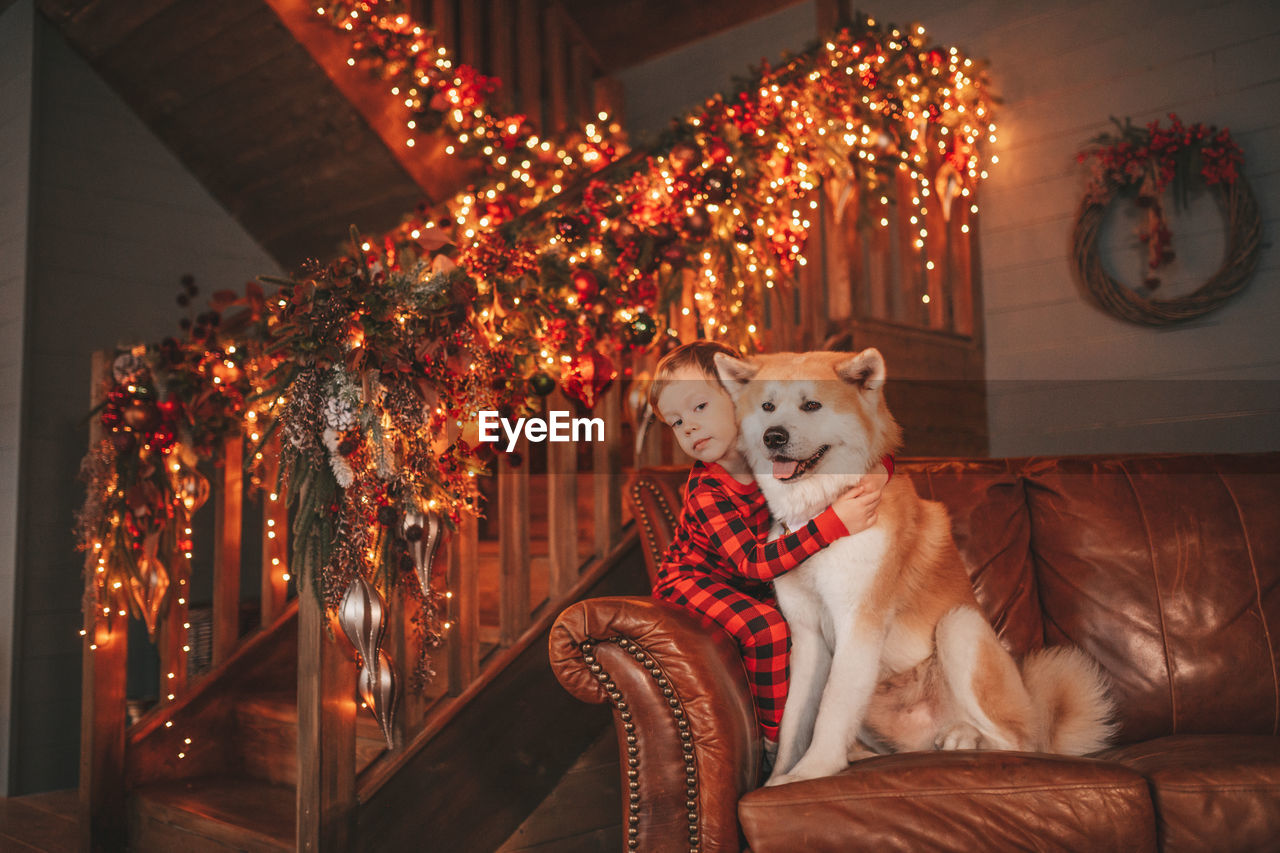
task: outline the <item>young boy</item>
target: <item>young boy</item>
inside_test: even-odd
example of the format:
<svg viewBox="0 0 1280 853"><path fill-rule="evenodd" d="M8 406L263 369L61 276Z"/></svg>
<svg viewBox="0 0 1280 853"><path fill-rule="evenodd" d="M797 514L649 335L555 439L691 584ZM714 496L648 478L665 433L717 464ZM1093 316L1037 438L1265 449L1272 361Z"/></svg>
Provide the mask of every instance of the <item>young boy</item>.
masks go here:
<svg viewBox="0 0 1280 853"><path fill-rule="evenodd" d="M717 352L737 358L739 354L723 344L698 340L678 347L659 362L648 396L658 418L671 427L681 449L697 461L686 484L683 508L672 542L659 567L653 596L682 606L723 627L737 642L743 655L760 724L768 746L775 744L788 688L789 629L776 606L770 582L839 537L862 531L875 524L877 503L892 471L892 459L885 457L886 472L869 475L801 529L767 542L770 520L767 504L737 446L738 431L733 402L719 381L713 359Z"/></svg>

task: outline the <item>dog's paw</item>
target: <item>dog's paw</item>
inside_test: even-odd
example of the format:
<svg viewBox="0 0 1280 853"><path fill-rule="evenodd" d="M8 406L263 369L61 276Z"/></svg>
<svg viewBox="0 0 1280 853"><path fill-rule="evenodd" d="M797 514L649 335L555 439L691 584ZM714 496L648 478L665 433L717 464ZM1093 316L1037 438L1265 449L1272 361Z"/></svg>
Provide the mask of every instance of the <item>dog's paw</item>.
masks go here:
<svg viewBox="0 0 1280 853"><path fill-rule="evenodd" d="M981 733L969 723L963 722L954 725L939 735L935 740L935 748L942 750L977 749L982 748L983 739Z"/></svg>

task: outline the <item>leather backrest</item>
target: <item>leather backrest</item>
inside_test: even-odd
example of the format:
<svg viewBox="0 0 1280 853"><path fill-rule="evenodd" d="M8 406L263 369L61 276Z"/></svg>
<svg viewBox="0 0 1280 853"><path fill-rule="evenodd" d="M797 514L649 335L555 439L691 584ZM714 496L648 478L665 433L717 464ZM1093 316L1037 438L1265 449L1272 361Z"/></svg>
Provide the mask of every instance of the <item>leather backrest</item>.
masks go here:
<svg viewBox="0 0 1280 853"><path fill-rule="evenodd" d="M1121 743L1176 733L1277 733L1280 722L1280 657L1280 454L1076 457L1033 459L1023 462L1031 524L1031 552L1043 607L1048 644L1073 642L1094 656L1110 675L1122 720Z"/></svg>
<svg viewBox="0 0 1280 853"><path fill-rule="evenodd" d="M646 567L651 587L656 579L658 565L671 542L683 500L683 488L690 470L688 466L660 466L639 469L632 472L626 485L626 497L639 529Z"/></svg>
<svg viewBox="0 0 1280 853"><path fill-rule="evenodd" d="M895 474L909 476L921 497L943 503L951 519L953 536L968 571L981 606L1006 647L1018 656L1043 645L1044 627L1029 549L1031 531L1024 487L1014 461L999 459L903 459L897 463Z"/></svg>

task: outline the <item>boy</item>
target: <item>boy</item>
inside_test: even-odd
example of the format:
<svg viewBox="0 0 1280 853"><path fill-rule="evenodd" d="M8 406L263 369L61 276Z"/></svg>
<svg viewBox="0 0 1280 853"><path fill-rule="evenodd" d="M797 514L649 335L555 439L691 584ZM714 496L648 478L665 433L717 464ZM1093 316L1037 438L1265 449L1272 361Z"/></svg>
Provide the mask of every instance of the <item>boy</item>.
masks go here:
<svg viewBox="0 0 1280 853"><path fill-rule="evenodd" d="M770 582L837 538L867 529L875 523L878 503L892 470L892 458L885 457L886 473L869 475L800 530L766 542L770 521L767 504L737 446L738 431L733 402L720 383L713 360L717 352L737 358L739 354L721 343L699 340L676 348L658 363L648 397L659 418L671 428L681 449L697 461L686 484L683 509L671 544L658 569L653 597L676 603L723 627L739 643L767 750L775 744L788 686L789 630L775 604Z"/></svg>

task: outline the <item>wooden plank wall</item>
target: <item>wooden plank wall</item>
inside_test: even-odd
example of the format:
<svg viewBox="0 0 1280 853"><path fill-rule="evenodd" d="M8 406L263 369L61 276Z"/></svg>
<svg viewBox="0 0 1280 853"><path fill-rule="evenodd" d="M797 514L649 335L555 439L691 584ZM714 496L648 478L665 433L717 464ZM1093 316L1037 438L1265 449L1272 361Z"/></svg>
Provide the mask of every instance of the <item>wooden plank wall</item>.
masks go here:
<svg viewBox="0 0 1280 853"><path fill-rule="evenodd" d="M7 261L0 273L0 326L7 330L0 338L0 469L11 473L0 493L0 582L0 625L14 626L17 619L17 566L15 562L20 534L18 477L21 455L22 374L29 258L29 206L32 141L31 128L35 62L34 12L29 4L22 3L0 12L0 93L0 114L7 118L0 132L0 196L7 200L0 208L0 255ZM0 645L0 768L10 768L11 712L15 650L11 641ZM0 797L9 795L9 772L0 772Z"/></svg>
<svg viewBox="0 0 1280 853"><path fill-rule="evenodd" d="M1280 218L1280 115L1259 105L1280 102L1280 5L1262 0L1237 0L1213 6L1196 3L1165 4L1144 0L1115 4L1050 1L1029 6L1002 3L996 16L979 0L899 3L894 15L923 22L935 36L989 62L1000 95L998 157L980 201L984 318L992 454L1001 455L1110 452L1275 450L1279 433L1280 338L1273 331L1280 319L1280 252L1264 250L1253 282L1234 303L1193 323L1157 330L1126 323L1097 308L1085 298L1069 264L1070 233L1088 173L1073 157L1095 135L1112 130L1110 115L1144 124L1175 112L1185 121L1227 126L1245 151L1245 173L1262 208L1264 234L1275 235ZM1222 219L1206 195L1184 214L1173 213L1175 262L1161 287L1167 294L1187 293L1220 264ZM1142 263L1134 216L1117 208L1103 242L1117 277L1137 283Z"/></svg>

